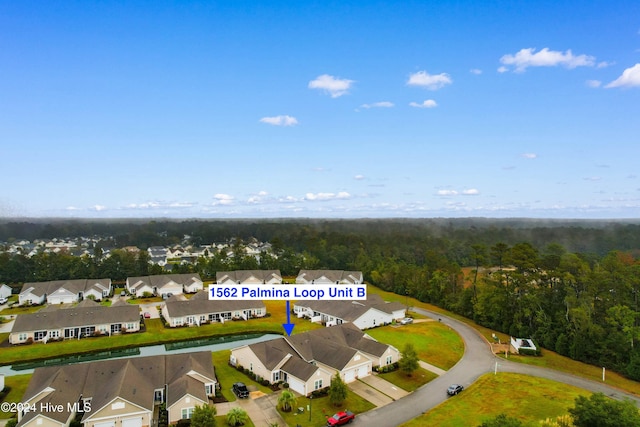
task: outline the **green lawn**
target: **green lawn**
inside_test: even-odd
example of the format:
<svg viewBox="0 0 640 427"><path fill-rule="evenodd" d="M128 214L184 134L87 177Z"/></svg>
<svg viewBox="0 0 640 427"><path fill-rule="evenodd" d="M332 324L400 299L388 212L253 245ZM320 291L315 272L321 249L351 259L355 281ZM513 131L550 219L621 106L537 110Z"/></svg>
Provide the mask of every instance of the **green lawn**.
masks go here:
<svg viewBox="0 0 640 427"><path fill-rule="evenodd" d="M24 374L22 375L18 375L5 377L5 388L10 388L9 392L3 401L6 402L16 403L21 402L29 382L31 378L32 374ZM0 411L0 419L7 419L12 417L12 413Z"/></svg>
<svg viewBox="0 0 640 427"><path fill-rule="evenodd" d="M222 395L231 402L236 400L236 396L231 390L233 383L242 382L249 386L255 386L261 391L267 394L272 393L271 389L260 384L254 381L246 375L228 364L231 352L230 350L222 350L224 351L212 352L212 359L217 379L220 383Z"/></svg>
<svg viewBox="0 0 640 427"><path fill-rule="evenodd" d="M391 372L379 374L378 375L385 380L406 391L411 392L434 379L438 376L432 372L419 367L417 370L413 372L411 377L410 377L398 370Z"/></svg>
<svg viewBox="0 0 640 427"><path fill-rule="evenodd" d="M407 343L412 343L417 352L420 359L443 369L449 369L457 363L464 353L464 343L457 333L452 329L441 323L432 321L406 325L391 325L367 330L366 333L382 343L390 344L402 351Z"/></svg>
<svg viewBox="0 0 640 427"><path fill-rule="evenodd" d="M303 427L311 427L326 426L326 419L337 412L347 409L357 414L373 409L374 405L358 396L354 392L349 392L346 401L339 407L335 407L330 404L328 397L316 398L312 399L311 406L311 421L309 421L309 413L306 408L310 403L310 399L302 397L298 397L296 407L304 407L304 413L298 414L295 410L288 413L282 412L278 407L278 411L283 418L288 426L294 426L299 425Z"/></svg>
<svg viewBox="0 0 640 427"><path fill-rule="evenodd" d="M22 345L3 349L0 353L0 365L44 359L74 354L128 347L134 347L210 337L242 334L263 333L270 333L283 334L284 330L281 324L286 323L286 301L267 301L265 304L270 317L251 319L247 321L228 321L223 324L217 323L197 327L165 328L160 319L146 319L147 332L127 334L110 337L91 338L44 344ZM323 326L306 321L295 319L294 334L313 329L321 328Z"/></svg>
<svg viewBox="0 0 640 427"><path fill-rule="evenodd" d="M38 311L44 307L44 305L38 305L34 306L15 306L10 308L6 308L1 311L0 315L4 316L7 315L16 315L21 314L34 313Z"/></svg>
<svg viewBox="0 0 640 427"><path fill-rule="evenodd" d="M517 374L503 373L491 374L484 375L475 383L458 395L450 398L445 402L427 413L402 425L404 427L438 426L443 427L466 427L479 425L485 420L503 413L521 420L531 427L539 425L539 421L548 418L554 418L568 413L568 408L573 407L575 398L580 395L587 396L591 393L581 389L550 380ZM447 391L442 390L443 395Z"/></svg>

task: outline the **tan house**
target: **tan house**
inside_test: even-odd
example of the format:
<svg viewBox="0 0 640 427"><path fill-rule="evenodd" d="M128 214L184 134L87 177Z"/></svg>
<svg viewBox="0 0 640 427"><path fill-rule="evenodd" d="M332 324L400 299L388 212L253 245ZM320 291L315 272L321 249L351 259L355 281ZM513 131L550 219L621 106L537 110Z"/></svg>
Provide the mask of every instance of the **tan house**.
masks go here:
<svg viewBox="0 0 640 427"><path fill-rule="evenodd" d="M222 271L216 273L216 284L267 284L271 285L276 284L282 284L282 278L279 270L238 270L234 271Z"/></svg>
<svg viewBox="0 0 640 427"><path fill-rule="evenodd" d="M102 306L95 302L88 299L71 308L59 308L55 306L50 306L35 313L17 315L9 336L9 343L14 344L22 344L28 342L41 342L46 343L51 340L76 339L92 336L108 336L125 332L138 332L140 328L140 316L139 307L122 301L115 303L111 307Z"/></svg>
<svg viewBox="0 0 640 427"><path fill-rule="evenodd" d="M258 376L273 382L283 381L288 383L291 389L302 395L308 395L315 390L328 387L332 376L338 372L345 383L349 383L371 374L373 367L389 365L398 361L400 356L399 351L393 347L376 341L352 324L348 323L327 328L315 330L291 336L239 347L231 350L230 363L235 366L239 365L253 372Z"/></svg>
<svg viewBox="0 0 640 427"><path fill-rule="evenodd" d="M179 419L190 418L195 406L207 405L215 392L216 380L209 351L102 361L35 369L22 401L36 410L22 411L18 414L18 427L65 427L78 413L85 427L147 427L157 425L158 408L164 403L167 409L169 423L176 423Z"/></svg>
<svg viewBox="0 0 640 427"><path fill-rule="evenodd" d="M192 326L197 326L214 322L223 322L231 320L246 320L256 317L264 317L266 314L266 306L262 301L252 300L210 300L208 291L204 290L195 295L190 299L184 299L183 296L177 295L170 297L165 303L161 311L163 317L170 327L174 327L187 325Z"/></svg>

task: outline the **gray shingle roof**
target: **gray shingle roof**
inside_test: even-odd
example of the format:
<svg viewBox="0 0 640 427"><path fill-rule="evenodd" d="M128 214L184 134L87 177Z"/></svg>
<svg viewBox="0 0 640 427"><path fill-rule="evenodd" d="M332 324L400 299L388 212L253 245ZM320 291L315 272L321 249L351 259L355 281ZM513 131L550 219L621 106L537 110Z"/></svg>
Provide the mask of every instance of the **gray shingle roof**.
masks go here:
<svg viewBox="0 0 640 427"><path fill-rule="evenodd" d="M58 329L106 324L138 322L140 317L139 307L130 304L122 305L116 305L109 307L101 306L94 302L87 299L73 308L62 308L54 310L42 310L38 312L29 314L22 314L17 316L12 329L11 333L27 332Z"/></svg>
<svg viewBox="0 0 640 427"><path fill-rule="evenodd" d="M208 295L208 291L204 290L198 293L188 300L182 300L174 296L168 299L165 304L170 317L181 317L191 315L204 315L208 314L238 311L254 309L265 309L265 305L262 301L252 300L209 300Z"/></svg>

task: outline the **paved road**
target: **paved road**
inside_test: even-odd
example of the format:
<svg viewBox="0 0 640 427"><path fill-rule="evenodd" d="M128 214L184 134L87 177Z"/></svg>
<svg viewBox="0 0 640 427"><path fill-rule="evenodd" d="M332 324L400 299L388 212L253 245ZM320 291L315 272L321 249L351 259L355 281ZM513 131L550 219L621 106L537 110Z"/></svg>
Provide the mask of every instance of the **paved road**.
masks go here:
<svg viewBox="0 0 640 427"><path fill-rule="evenodd" d="M451 383L459 383L467 387L477 380L481 375L494 371L496 362L498 362L498 371L519 373L542 377L576 386L594 392L601 392L615 399L630 398L640 407L640 398L636 396L598 382L585 379L553 370L507 361L497 357L492 353L486 340L482 337L472 328L461 322L441 314L417 308L413 309L418 313L438 320L454 329L462 338L465 344L465 351L463 357L452 369L405 397L383 407L359 415L354 423L358 425L366 425L370 427L385 427L401 424L418 416L447 400L446 389Z"/></svg>

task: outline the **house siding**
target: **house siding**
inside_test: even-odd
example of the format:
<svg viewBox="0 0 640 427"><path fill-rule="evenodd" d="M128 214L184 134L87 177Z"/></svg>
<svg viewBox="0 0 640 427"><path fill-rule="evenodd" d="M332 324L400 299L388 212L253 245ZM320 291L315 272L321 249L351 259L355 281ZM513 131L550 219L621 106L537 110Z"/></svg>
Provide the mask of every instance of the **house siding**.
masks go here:
<svg viewBox="0 0 640 427"><path fill-rule="evenodd" d="M179 400L173 404L168 408L169 415L168 419L169 423L175 423L182 418L182 409L194 408L196 406L202 406L208 404L200 399L188 394L184 396Z"/></svg>

